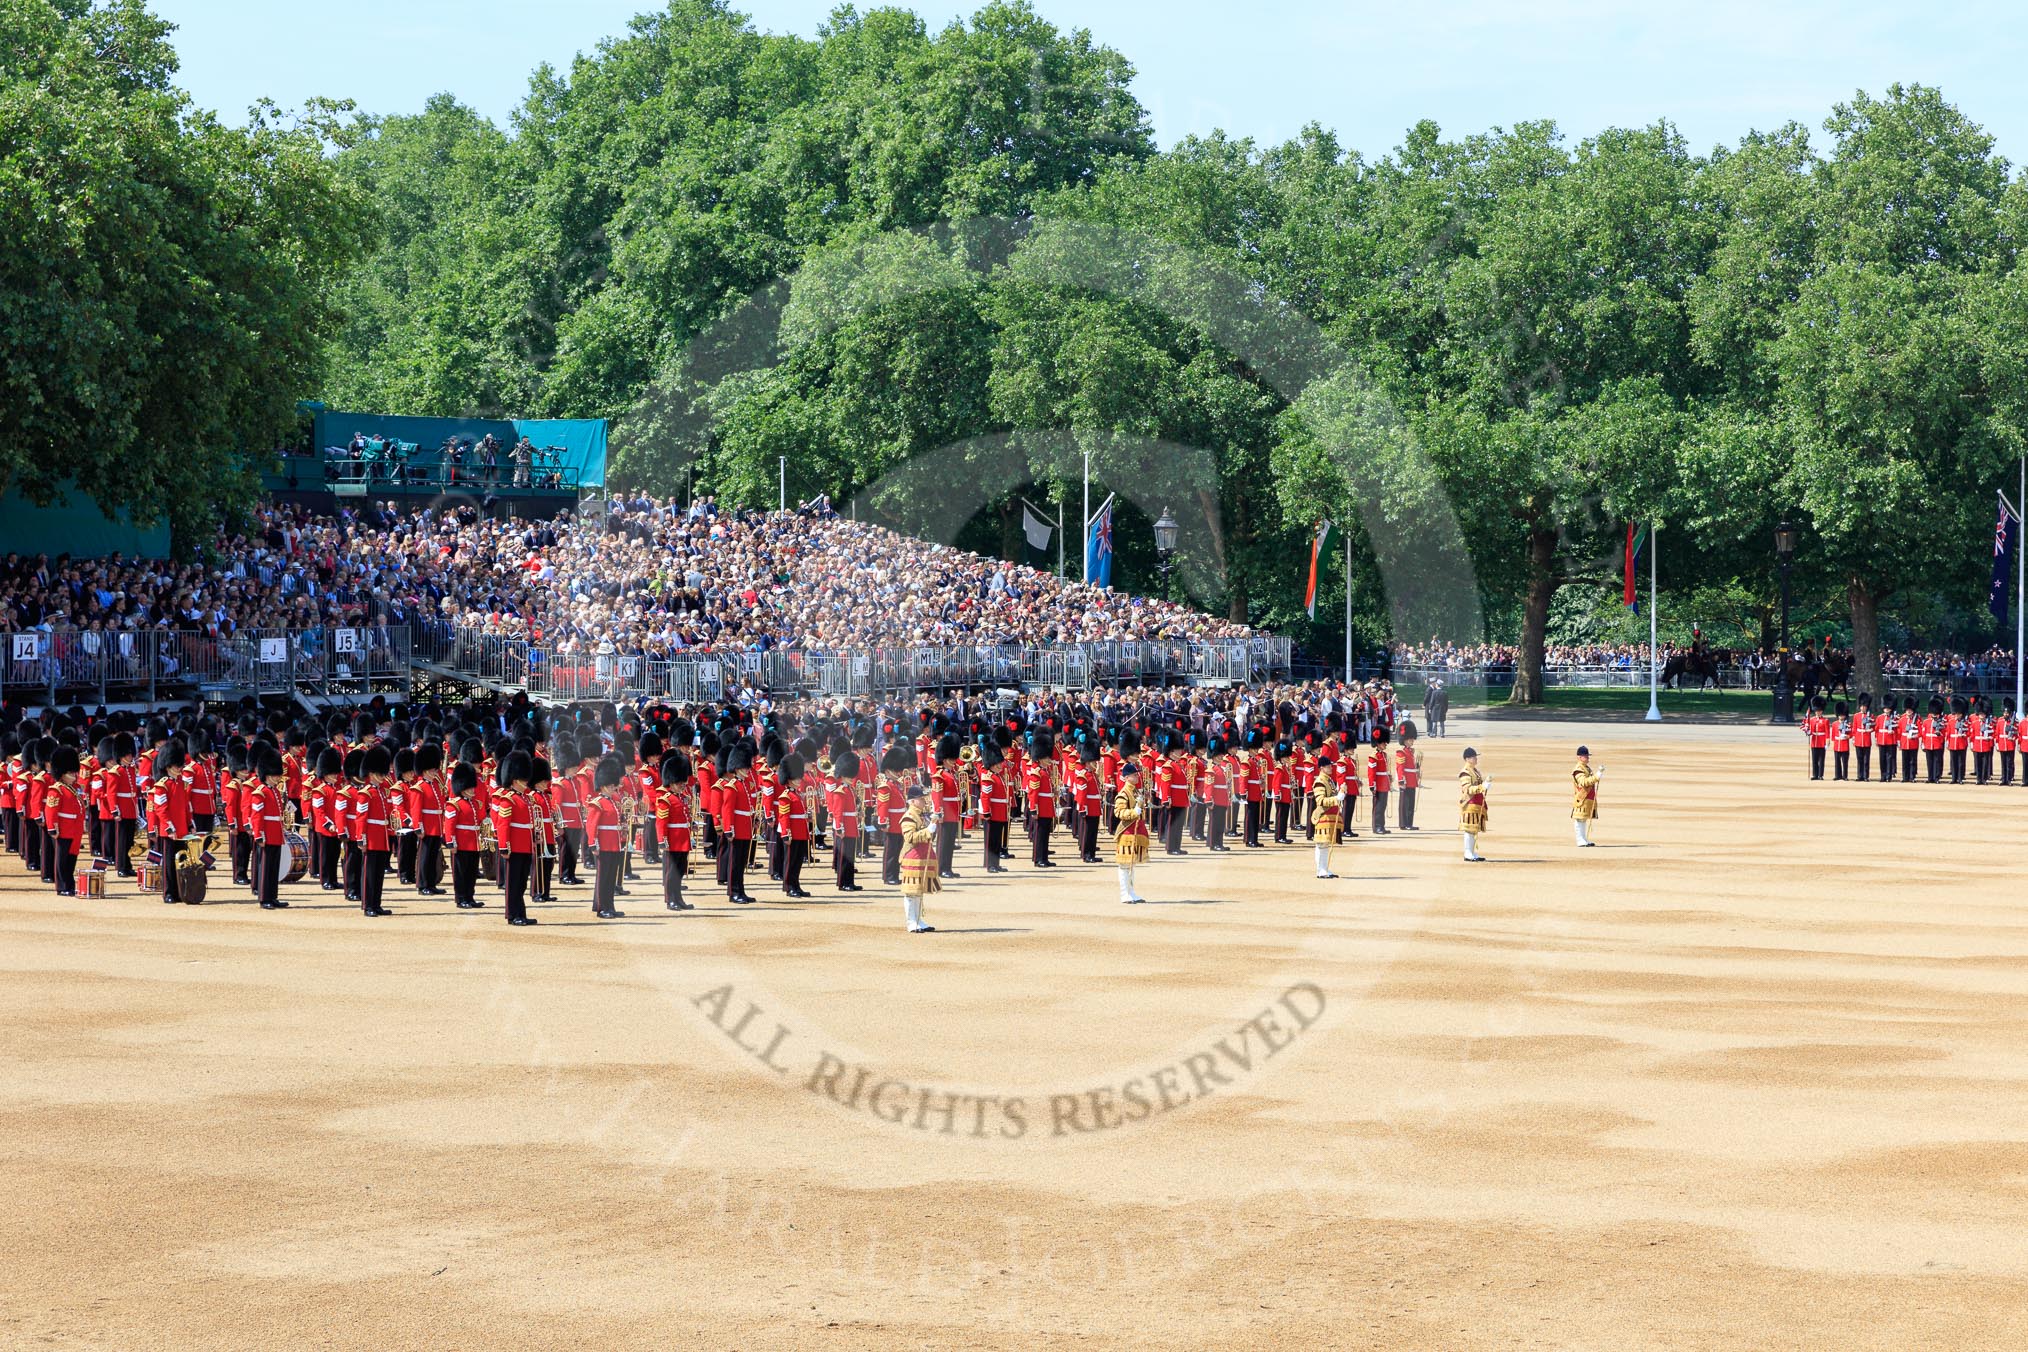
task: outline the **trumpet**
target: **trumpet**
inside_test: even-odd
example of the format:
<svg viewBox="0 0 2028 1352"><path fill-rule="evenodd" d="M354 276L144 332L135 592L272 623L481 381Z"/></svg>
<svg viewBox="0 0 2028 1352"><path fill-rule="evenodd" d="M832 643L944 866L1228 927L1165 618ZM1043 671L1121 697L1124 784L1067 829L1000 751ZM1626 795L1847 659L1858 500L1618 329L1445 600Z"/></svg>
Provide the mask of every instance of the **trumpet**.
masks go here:
<svg viewBox="0 0 2028 1352"><path fill-rule="evenodd" d="M480 820L478 835L478 847L481 852L497 849L492 813L488 812Z"/></svg>

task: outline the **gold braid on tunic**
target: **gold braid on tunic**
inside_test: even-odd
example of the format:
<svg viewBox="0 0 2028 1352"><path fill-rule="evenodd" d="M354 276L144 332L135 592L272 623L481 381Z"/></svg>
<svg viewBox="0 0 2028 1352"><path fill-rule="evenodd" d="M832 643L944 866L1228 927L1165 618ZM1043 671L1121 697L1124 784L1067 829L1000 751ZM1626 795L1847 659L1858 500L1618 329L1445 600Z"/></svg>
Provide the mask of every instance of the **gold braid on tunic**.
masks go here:
<svg viewBox="0 0 2028 1352"><path fill-rule="evenodd" d="M904 895L926 896L941 892L941 883L938 877L934 830L929 821L927 810L919 798L907 811L901 825L903 856L901 862L901 889Z"/></svg>
<svg viewBox="0 0 2028 1352"><path fill-rule="evenodd" d="M1587 766L1580 764L1572 769L1573 792L1572 819L1589 821L1596 819L1598 812L1597 786L1602 776Z"/></svg>
<svg viewBox="0 0 2028 1352"><path fill-rule="evenodd" d="M1489 809L1486 800L1487 794L1484 776L1475 767L1461 770L1458 776L1460 788L1460 824L1462 830L1476 834L1486 831L1489 818Z"/></svg>
<svg viewBox="0 0 2028 1352"><path fill-rule="evenodd" d="M1331 775L1321 771L1316 778L1310 795L1313 806L1312 820L1315 842L1320 845L1334 846L1340 842L1342 823L1342 797Z"/></svg>
<svg viewBox="0 0 2028 1352"><path fill-rule="evenodd" d="M1114 841L1117 867L1134 867L1146 862L1150 837L1142 822L1141 796L1137 784L1129 783L1122 785L1114 800L1116 827Z"/></svg>

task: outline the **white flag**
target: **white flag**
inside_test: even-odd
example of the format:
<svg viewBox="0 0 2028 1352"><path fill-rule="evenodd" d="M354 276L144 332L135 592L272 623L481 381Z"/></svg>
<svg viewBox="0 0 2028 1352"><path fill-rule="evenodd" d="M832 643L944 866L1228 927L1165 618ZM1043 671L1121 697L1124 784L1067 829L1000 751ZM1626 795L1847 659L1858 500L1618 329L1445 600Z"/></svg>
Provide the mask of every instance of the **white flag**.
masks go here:
<svg viewBox="0 0 2028 1352"><path fill-rule="evenodd" d="M1050 543L1054 528L1052 524L1038 517L1024 501L1023 506L1023 529L1029 547L1039 552L1046 551Z"/></svg>

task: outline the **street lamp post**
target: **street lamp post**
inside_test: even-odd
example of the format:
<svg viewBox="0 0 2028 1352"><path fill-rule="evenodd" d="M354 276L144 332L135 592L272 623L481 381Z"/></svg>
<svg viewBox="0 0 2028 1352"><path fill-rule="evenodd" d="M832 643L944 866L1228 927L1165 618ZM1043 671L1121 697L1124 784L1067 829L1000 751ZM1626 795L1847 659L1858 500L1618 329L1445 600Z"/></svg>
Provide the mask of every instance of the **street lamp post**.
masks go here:
<svg viewBox="0 0 2028 1352"><path fill-rule="evenodd" d="M1162 579L1162 593L1164 600L1169 599L1169 576L1174 567L1174 557L1177 551L1180 527L1167 506L1153 525L1153 530L1158 561L1158 570Z"/></svg>
<svg viewBox="0 0 2028 1352"><path fill-rule="evenodd" d="M1775 547L1778 559L1781 594L1781 628L1776 657L1777 667L1772 722L1776 724L1794 724L1794 692L1788 674L1790 650L1790 570L1796 543L1796 532L1788 522L1778 525L1775 535Z"/></svg>

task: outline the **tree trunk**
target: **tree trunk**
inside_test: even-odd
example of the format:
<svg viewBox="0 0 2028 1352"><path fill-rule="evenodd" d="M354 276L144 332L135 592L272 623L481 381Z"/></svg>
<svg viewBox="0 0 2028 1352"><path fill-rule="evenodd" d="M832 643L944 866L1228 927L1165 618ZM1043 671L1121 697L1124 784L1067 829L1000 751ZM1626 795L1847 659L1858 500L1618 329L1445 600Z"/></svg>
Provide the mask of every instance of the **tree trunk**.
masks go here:
<svg viewBox="0 0 2028 1352"><path fill-rule="evenodd" d="M1552 600L1562 581L1554 564L1558 537L1553 529L1537 529L1529 535L1529 575L1520 648L1510 702L1517 705L1539 705L1543 703L1543 671L1547 624Z"/></svg>
<svg viewBox="0 0 2028 1352"><path fill-rule="evenodd" d="M1858 691L1871 694L1876 708L1882 707L1885 691L1880 655L1878 597L1866 583L1854 576L1848 583L1848 592L1852 622L1854 658L1853 684Z"/></svg>

